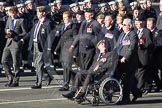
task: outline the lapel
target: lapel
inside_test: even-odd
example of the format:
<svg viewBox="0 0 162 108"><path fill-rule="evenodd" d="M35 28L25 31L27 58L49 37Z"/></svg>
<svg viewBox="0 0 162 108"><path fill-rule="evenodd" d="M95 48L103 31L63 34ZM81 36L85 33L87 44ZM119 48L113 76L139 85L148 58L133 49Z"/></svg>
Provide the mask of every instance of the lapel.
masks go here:
<svg viewBox="0 0 162 108"><path fill-rule="evenodd" d="M34 25L34 32L37 25L38 21L38 20L37 20Z"/></svg>
<svg viewBox="0 0 162 108"><path fill-rule="evenodd" d="M122 36L123 38L124 33L123 31L120 35L118 41L119 39L119 43L120 43Z"/></svg>
<svg viewBox="0 0 162 108"><path fill-rule="evenodd" d="M46 21L46 19L44 19L40 26L40 28L38 30L37 38L39 38L39 34L40 35L42 31L43 25ZM35 33L36 28L39 20L37 21L36 22L34 28L34 29L33 33ZM35 35L33 35L33 36L34 36Z"/></svg>
<svg viewBox="0 0 162 108"><path fill-rule="evenodd" d="M86 31L83 31L87 29L85 29L86 25L86 20L85 20L81 23L83 23L81 28L82 30L82 34Z"/></svg>
<svg viewBox="0 0 162 108"><path fill-rule="evenodd" d="M86 28L92 28L92 25L93 19L87 24Z"/></svg>
<svg viewBox="0 0 162 108"><path fill-rule="evenodd" d="M10 16L9 19L10 17L9 24L10 25L8 25L11 30L12 26L11 28L12 21L12 18Z"/></svg>
<svg viewBox="0 0 162 108"><path fill-rule="evenodd" d="M144 27L141 32L140 30L140 32L138 36L139 40L140 39L143 37Z"/></svg>
<svg viewBox="0 0 162 108"><path fill-rule="evenodd" d="M17 18L16 21L14 28L15 29L19 24L21 19L19 18Z"/></svg>
<svg viewBox="0 0 162 108"><path fill-rule="evenodd" d="M131 32L131 30L126 36L124 39L125 40L129 40L129 36Z"/></svg>
<svg viewBox="0 0 162 108"><path fill-rule="evenodd" d="M42 31L43 26L46 21L46 17L41 24L39 30L38 35L40 31L41 33Z"/></svg>
<svg viewBox="0 0 162 108"><path fill-rule="evenodd" d="M61 30L61 34L63 34L64 29L65 25L66 24L62 24Z"/></svg>
<svg viewBox="0 0 162 108"><path fill-rule="evenodd" d="M109 30L105 27L104 26L105 31L104 29L105 33L105 34L109 32Z"/></svg>
<svg viewBox="0 0 162 108"><path fill-rule="evenodd" d="M70 23L66 28L65 27L65 24L63 24L62 29L62 34L68 30L72 28L72 23ZM64 27L65 29L65 30L64 31Z"/></svg>

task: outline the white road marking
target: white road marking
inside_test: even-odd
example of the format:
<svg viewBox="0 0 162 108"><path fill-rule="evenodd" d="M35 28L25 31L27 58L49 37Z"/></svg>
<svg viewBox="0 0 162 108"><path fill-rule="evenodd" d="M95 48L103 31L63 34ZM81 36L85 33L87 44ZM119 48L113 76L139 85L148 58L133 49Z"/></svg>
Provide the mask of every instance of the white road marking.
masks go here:
<svg viewBox="0 0 162 108"><path fill-rule="evenodd" d="M30 90L32 88L28 87L26 88L17 88L5 89L0 89L0 92L9 91L15 91L26 90ZM60 85L56 86L47 86L41 87L44 89L54 88L58 88L62 86Z"/></svg>
<svg viewBox="0 0 162 108"><path fill-rule="evenodd" d="M38 102L42 102L55 101L68 100L65 98L58 98L56 99L47 99L33 100L29 100L21 101L17 101L5 102L1 102L0 105L7 104L14 104L25 103Z"/></svg>

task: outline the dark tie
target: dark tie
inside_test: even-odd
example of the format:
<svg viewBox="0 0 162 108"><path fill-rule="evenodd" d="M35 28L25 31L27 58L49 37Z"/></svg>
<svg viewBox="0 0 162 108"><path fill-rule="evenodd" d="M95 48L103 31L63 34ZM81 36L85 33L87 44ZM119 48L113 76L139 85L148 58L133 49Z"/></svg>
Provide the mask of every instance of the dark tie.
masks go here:
<svg viewBox="0 0 162 108"><path fill-rule="evenodd" d="M101 52L98 56L97 61L95 64L93 71L97 71L99 67L100 60L102 59L102 54Z"/></svg>
<svg viewBox="0 0 162 108"><path fill-rule="evenodd" d="M14 30L14 19L12 19L11 22L11 30Z"/></svg>
<svg viewBox="0 0 162 108"><path fill-rule="evenodd" d="M40 26L40 25L41 24L39 20L38 23L36 25L34 32L34 39L36 39L36 37L37 37Z"/></svg>
<svg viewBox="0 0 162 108"><path fill-rule="evenodd" d="M85 21L82 27L82 34L84 34L85 33L87 29L86 30L87 21Z"/></svg>
<svg viewBox="0 0 162 108"><path fill-rule="evenodd" d="M122 48L123 47L122 42L123 41L126 34L127 33L124 33L121 38L119 44L118 51L118 55L120 55L120 52Z"/></svg>

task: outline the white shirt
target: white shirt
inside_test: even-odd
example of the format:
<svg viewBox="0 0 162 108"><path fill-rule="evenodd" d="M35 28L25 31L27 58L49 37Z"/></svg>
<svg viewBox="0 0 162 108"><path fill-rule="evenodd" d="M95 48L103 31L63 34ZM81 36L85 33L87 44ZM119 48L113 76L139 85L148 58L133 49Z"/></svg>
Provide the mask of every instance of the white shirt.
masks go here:
<svg viewBox="0 0 162 108"><path fill-rule="evenodd" d="M150 30L152 32L156 29L154 28Z"/></svg>
<svg viewBox="0 0 162 108"><path fill-rule="evenodd" d="M110 30L112 26L110 26L105 29Z"/></svg>
<svg viewBox="0 0 162 108"><path fill-rule="evenodd" d="M36 24L36 27L35 27L34 34L33 34L35 38L33 39L34 42L37 42L38 31L39 32L39 30L42 24L43 24L43 21L44 21L45 17L39 20L38 23ZM36 30L38 30L36 31ZM37 28L37 29L36 29ZM35 36L36 36L36 37Z"/></svg>
<svg viewBox="0 0 162 108"><path fill-rule="evenodd" d="M69 23L66 23L64 29L64 31L67 27L68 26L70 25L70 21Z"/></svg>
<svg viewBox="0 0 162 108"><path fill-rule="evenodd" d="M142 28L137 31L139 31L138 35L139 34L143 31L143 28Z"/></svg>
<svg viewBox="0 0 162 108"><path fill-rule="evenodd" d="M141 34L143 30L143 28L142 28L138 30L137 34L139 39L141 38L142 34Z"/></svg>

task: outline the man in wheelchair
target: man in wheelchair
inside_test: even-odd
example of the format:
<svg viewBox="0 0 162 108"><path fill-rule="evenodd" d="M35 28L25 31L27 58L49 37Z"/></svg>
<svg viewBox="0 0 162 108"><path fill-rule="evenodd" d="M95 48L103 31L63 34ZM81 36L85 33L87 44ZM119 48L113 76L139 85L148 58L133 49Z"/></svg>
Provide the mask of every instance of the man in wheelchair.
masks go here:
<svg viewBox="0 0 162 108"><path fill-rule="evenodd" d="M106 45L105 40L100 40L97 44L97 48L99 53L95 53L97 54L95 55L93 63L91 67L88 71L86 70L81 70L76 74L74 83L72 85L72 89L70 93L64 94L63 93L63 97L70 99L73 99L75 96L75 99L83 99L86 93L87 88L89 84L91 84L94 80L98 80L103 77L108 70L112 64L112 52L107 52L106 47ZM79 88L81 84L82 86L82 88L80 92L76 93ZM77 93L77 95L75 94Z"/></svg>

